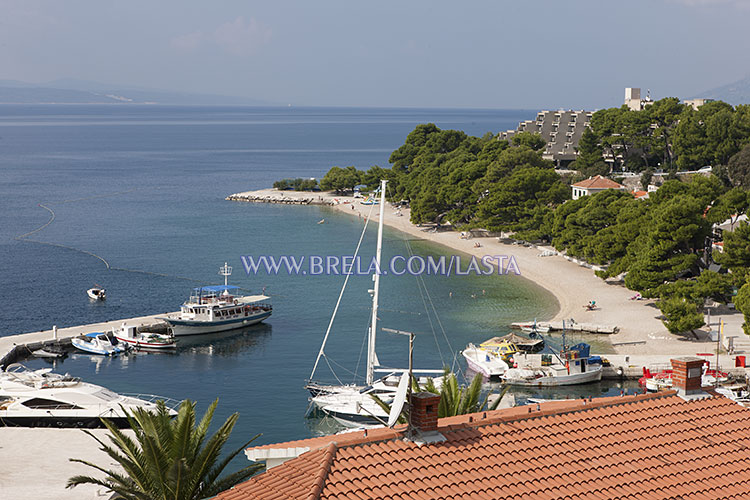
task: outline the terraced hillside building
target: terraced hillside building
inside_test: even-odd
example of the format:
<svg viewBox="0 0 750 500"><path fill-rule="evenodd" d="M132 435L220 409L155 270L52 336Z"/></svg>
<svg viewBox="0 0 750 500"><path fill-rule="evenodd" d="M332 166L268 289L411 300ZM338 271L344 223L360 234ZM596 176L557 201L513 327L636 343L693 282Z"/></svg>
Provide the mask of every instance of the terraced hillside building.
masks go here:
<svg viewBox="0 0 750 500"><path fill-rule="evenodd" d="M530 132L539 134L547 143L542 158L554 161L557 168L565 168L577 158L578 153L577 149L578 143L594 112L582 110L576 111L570 110L546 111L539 111L535 120L528 120L521 122L516 130L510 130L499 134L498 139L511 140L514 135L520 132Z"/></svg>

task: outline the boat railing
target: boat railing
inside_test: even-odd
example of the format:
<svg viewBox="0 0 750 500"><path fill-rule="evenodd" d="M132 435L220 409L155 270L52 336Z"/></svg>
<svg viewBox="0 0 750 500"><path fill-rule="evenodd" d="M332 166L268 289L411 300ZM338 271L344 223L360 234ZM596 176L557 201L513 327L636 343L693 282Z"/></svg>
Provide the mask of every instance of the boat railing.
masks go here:
<svg viewBox="0 0 750 500"><path fill-rule="evenodd" d="M132 393L119 393L122 395L127 397L136 398L154 404L158 401L163 401L166 407L176 411L179 407L182 401L171 398L168 397L150 394Z"/></svg>

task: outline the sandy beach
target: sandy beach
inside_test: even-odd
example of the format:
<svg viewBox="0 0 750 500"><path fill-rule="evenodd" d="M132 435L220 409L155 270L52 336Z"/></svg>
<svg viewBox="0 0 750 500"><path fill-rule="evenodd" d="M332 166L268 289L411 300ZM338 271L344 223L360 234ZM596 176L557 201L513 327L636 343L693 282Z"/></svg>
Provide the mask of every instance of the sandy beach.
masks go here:
<svg viewBox="0 0 750 500"><path fill-rule="evenodd" d="M714 352L716 343L711 341L707 326L697 332L677 335L669 333L659 318L661 313L651 300L630 300L636 294L617 282L604 281L596 276L593 270L568 260L560 255L540 256L555 250L550 247L531 247L502 243L495 237L464 239L455 231L432 232L428 228L418 227L410 222L408 209L395 210L389 203L385 208L384 224L410 235L442 245L452 250L477 257L498 255L513 256L522 275L517 279L528 279L553 294L560 307L554 318L537 318L541 320L559 321L572 319L577 322L619 327L619 332L607 336L615 352L621 354L691 355ZM343 213L356 217L363 217L370 212L370 207L361 204L359 199L327 193L315 193L316 203L330 205ZM711 316L711 328L717 330L720 317L725 323L725 336L738 336L735 340L736 352L750 351L750 344L741 329L742 314L726 311L720 316ZM237 194L268 198L310 198L311 194L269 189ZM584 306L591 300L596 301L597 309L589 312ZM378 210L373 210L374 217L378 218Z"/></svg>

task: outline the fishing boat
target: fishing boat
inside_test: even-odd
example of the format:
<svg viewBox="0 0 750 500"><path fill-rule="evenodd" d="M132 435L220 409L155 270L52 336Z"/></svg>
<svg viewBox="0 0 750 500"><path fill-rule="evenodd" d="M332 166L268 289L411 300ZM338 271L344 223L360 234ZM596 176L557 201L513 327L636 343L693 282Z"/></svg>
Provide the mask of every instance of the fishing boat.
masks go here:
<svg viewBox="0 0 750 500"><path fill-rule="evenodd" d="M70 375L52 373L50 368L32 371L20 364L15 363L8 366L5 372L0 372L0 426L45 427L103 427L100 418L106 418L120 428L128 426L127 415L137 408L153 411L157 409L156 400L164 400L168 407L170 416L176 416L176 401L153 395L130 395L118 394L98 385L90 384Z"/></svg>
<svg viewBox="0 0 750 500"><path fill-rule="evenodd" d="M361 408L371 409L376 415L379 408L374 402L371 395L376 394L384 400L395 396L399 378L405 370L382 367L376 353L376 336L378 321L378 305L381 274L376 272L373 276L373 289L368 291L372 296L372 308L367 336L367 363L364 386L353 384L328 385L313 381L320 361L325 357L325 347L349 277L346 277L308 382L305 387L311 392L311 407L319 409L325 413L335 417L339 422L348 418L354 423L373 418ZM379 208L380 212L375 259L376 269L380 269L382 248L386 182L381 180ZM426 374L442 374L443 370L413 370L416 372ZM386 376L380 379L375 379L375 372L386 372ZM436 377L435 383L439 387L440 379ZM367 228L366 224L361 235L363 236ZM358 245L355 258L359 249Z"/></svg>
<svg viewBox="0 0 750 500"><path fill-rule="evenodd" d="M98 285L87 290L87 294L91 300L106 300L106 290Z"/></svg>
<svg viewBox="0 0 750 500"><path fill-rule="evenodd" d="M563 347L559 356L555 355L549 355L550 363L546 366L526 366L508 369L502 377L504 383L512 385L539 387L548 387L583 384L601 380L602 372L601 357L589 357L590 346L585 343L580 343L568 349L563 342ZM557 360L551 360L552 356Z"/></svg>
<svg viewBox="0 0 750 500"><path fill-rule="evenodd" d="M270 297L263 295L242 296L238 294L239 287L228 285L227 280L233 268L226 263L219 269L219 274L224 276L224 285L195 287L190 297L181 307L178 313L156 318L167 322L170 326L174 336L214 333L253 325L261 322L271 316L272 312Z"/></svg>
<svg viewBox="0 0 750 500"><path fill-rule="evenodd" d="M173 335L162 334L150 332L138 332L136 326L123 323L119 330L112 329L112 335L116 337L118 341L136 348L153 350L172 349L176 348L176 342Z"/></svg>
<svg viewBox="0 0 750 500"><path fill-rule="evenodd" d="M116 344L105 334L101 332L92 332L80 337L72 338L71 342L73 346L80 350L88 353L109 356L113 356L127 351L130 346Z"/></svg>

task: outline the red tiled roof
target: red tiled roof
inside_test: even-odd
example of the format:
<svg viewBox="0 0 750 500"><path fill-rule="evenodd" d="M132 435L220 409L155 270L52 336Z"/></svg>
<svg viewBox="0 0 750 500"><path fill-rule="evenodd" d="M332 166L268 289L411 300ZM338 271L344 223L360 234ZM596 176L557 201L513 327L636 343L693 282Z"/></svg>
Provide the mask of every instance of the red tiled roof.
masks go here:
<svg viewBox="0 0 750 500"><path fill-rule="evenodd" d="M622 185L607 178L602 177L601 174L571 185L575 187L587 189L621 189L625 187Z"/></svg>
<svg viewBox="0 0 750 500"><path fill-rule="evenodd" d="M640 198L648 196L650 194L646 191L641 190L632 191L635 198Z"/></svg>
<svg viewBox="0 0 750 500"><path fill-rule="evenodd" d="M671 499L747 498L750 486L750 411L721 396L686 401L671 392L658 394L595 399L591 402L560 402L488 412L439 420L439 430L447 441L422 445L401 439L394 430L385 430L379 438L371 431L366 435L362 432L327 437L325 443L318 438L299 442L313 444L311 450L216 496L216 500L372 498L397 499L504 498L552 499L626 498Z"/></svg>

